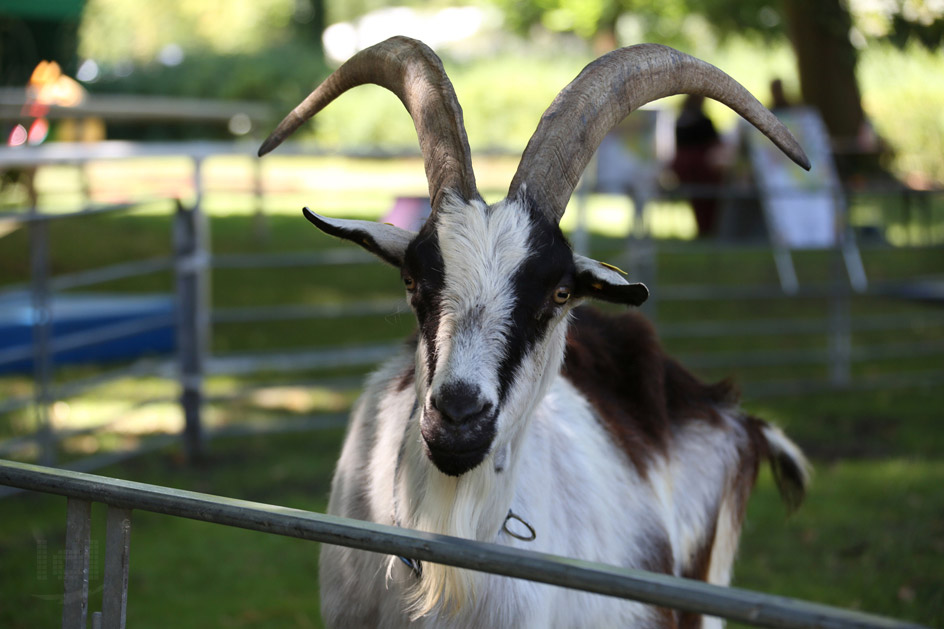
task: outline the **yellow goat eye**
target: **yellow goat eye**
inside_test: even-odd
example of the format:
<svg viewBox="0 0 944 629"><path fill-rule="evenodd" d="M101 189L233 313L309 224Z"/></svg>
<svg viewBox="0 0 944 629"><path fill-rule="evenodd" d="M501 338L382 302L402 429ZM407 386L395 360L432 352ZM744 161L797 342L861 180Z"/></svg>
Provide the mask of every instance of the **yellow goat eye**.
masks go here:
<svg viewBox="0 0 944 629"><path fill-rule="evenodd" d="M407 291L412 292L416 289L416 281L411 277L407 276L403 278L404 285Z"/></svg>
<svg viewBox="0 0 944 629"><path fill-rule="evenodd" d="M555 303L563 305L568 302L571 296L570 288L563 286L556 288L553 297Z"/></svg>

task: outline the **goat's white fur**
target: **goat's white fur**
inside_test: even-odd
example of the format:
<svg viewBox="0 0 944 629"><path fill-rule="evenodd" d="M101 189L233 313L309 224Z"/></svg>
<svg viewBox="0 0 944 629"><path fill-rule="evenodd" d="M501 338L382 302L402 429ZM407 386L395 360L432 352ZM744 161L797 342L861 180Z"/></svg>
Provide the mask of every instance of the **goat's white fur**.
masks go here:
<svg viewBox="0 0 944 629"><path fill-rule="evenodd" d="M446 280L437 342L439 353L431 388L426 386L425 345L421 336L415 356L405 351L374 374L355 408L332 485L330 513L595 561L640 567L654 562L652 540L667 539L675 572L688 563L710 530L716 530L708 578L721 585L729 581L741 521L726 491L738 469L738 446L748 438L733 409L720 409L721 427L690 421L672 435L667 457L658 456L642 478L596 415L586 398L559 373L564 350L569 308L563 308L544 339L524 358L498 419L494 444L483 464L458 477L443 475L424 454L420 427L430 394L454 376L475 382L486 397L497 402L500 337L510 333L507 319L515 298L508 280L528 256L529 214L509 199L491 208L477 201L464 205L452 199L439 212L437 222ZM419 579L398 559L337 546L323 546L321 562L322 609L329 626L427 627L546 627L657 626L660 612L646 605L425 562ZM527 520L538 533L533 543L516 540L501 529L509 508ZM575 255L578 270L592 270L603 282L626 283L618 273L592 260ZM769 435L779 449L802 461L798 448L773 428ZM414 363L414 385L402 388L398 382ZM398 247L404 239L383 231L384 240ZM705 619L705 626L718 626L716 619Z"/></svg>

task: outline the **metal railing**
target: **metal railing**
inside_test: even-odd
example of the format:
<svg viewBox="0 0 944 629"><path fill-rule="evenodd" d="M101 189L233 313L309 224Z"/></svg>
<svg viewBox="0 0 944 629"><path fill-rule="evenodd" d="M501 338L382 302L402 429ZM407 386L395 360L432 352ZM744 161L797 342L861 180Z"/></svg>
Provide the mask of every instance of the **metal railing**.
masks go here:
<svg viewBox="0 0 944 629"><path fill-rule="evenodd" d="M54 319L53 297L57 292L113 280L173 269L174 256L128 263L53 277L50 267L50 242L49 227L51 222L95 215L121 213L152 206L156 203L173 204L171 199L154 199L131 203L104 205L89 205L78 211L50 215L33 206L28 212L7 214L0 217L5 222L25 226L29 233L30 280L27 287L9 286L1 294L27 293L29 297L29 323L32 334L31 343L0 349L0 367L32 359L33 395L5 400L0 411L7 412L32 405L36 414L38 429L34 434L0 443L0 453L5 453L30 442L38 444L40 451L39 460L47 464L55 463L57 437L50 418L50 405L68 388L73 395L125 374L125 369L106 378L95 378L58 388L53 385L53 360L58 354L161 329L173 328L177 323L172 313L154 315L82 331L72 332L54 337L52 330ZM189 213L177 202L177 221L187 220Z"/></svg>
<svg viewBox="0 0 944 629"><path fill-rule="evenodd" d="M0 367L33 359L33 394L17 396L0 402L0 414L30 407L36 415L36 432L0 441L0 455L8 455L38 445L40 463L49 465L57 462L57 445L62 438L76 435L76 431L57 430L50 419L53 402L82 393L124 377L156 376L173 378L180 384L179 402L184 419L183 446L191 459L202 457L207 437L201 415L205 402L204 381L207 374L231 373L351 365L373 365L393 353L393 344L355 348L327 348L281 354L226 356L210 356L210 337L212 324L387 314L392 310L389 299L340 305L299 306L293 305L212 309L208 287L211 268L275 268L361 264L374 259L357 250L259 255L211 256L208 221L202 207L207 187L202 166L208 157L224 155L253 155L256 147L234 142L200 142L176 143L103 142L94 144L52 144L38 147L0 148L0 168L34 168L47 165L82 165L92 162L148 158L186 157L191 163L190 187L179 192L192 198L189 207L176 200L169 255L54 276L50 269L50 225L55 222L122 213L153 206L148 200L110 204L93 203L84 184L81 210L48 213L32 190L29 196L30 206L23 211L0 214L0 222L24 227L29 233L30 276L28 284L5 286L0 295L21 291L29 296L32 337L31 343L0 348ZM99 327L93 330L53 336L52 298L60 292L169 270L175 274L174 313ZM110 371L106 374L65 383L54 383L54 358L62 352L122 338L172 325L176 335L174 367L166 360L153 360ZM260 171L256 161L250 193L256 197L256 209L263 207ZM287 146L288 155L312 155L311 151ZM82 429L88 434L111 423L105 420L97 427ZM105 455L101 464L115 460L113 455Z"/></svg>
<svg viewBox="0 0 944 629"><path fill-rule="evenodd" d="M809 602L653 573L340 517L92 475L0 460L0 484L67 497L66 561L64 579L63 629L85 629L89 610L89 566L92 502L108 504L102 610L93 615L93 626L117 629L125 626L128 595L130 540L134 509L386 554L392 554L626 599L737 621L760 627L852 629L914 629L921 625Z"/></svg>
<svg viewBox="0 0 944 629"><path fill-rule="evenodd" d="M57 436L49 419L49 407L55 400L124 376L151 374L178 380L185 424L184 441L187 452L195 458L201 455L206 437L200 413L206 401L204 379L210 375L374 365L393 353L399 345L395 340L342 347L301 348L289 351L216 355L208 344L213 325L299 320L336 317L387 315L397 311L396 301L381 299L317 305L283 304L263 306L215 307L208 298L209 275L216 270L327 266L372 263L374 258L355 248L306 253L215 255L210 250L207 219L202 208L206 185L201 168L207 158L218 155L252 155L255 146L217 142L139 144L123 142L109 142L93 145L53 145L0 151L0 168L54 164L83 164L90 161L182 156L192 161L190 207L179 206L175 213L172 251L167 257L121 263L108 267L52 276L48 268L48 226L54 221L133 210L138 204L90 205L78 212L50 214L38 210L3 215L1 220L22 222L30 230L32 279L28 287L35 308L34 341L29 347L0 348L0 364L33 354L35 395L0 402L0 413L30 405L36 409L40 429L31 439L41 446L40 462L53 463ZM818 337L826 340L819 345L778 350L676 351L688 365L706 371L759 366L824 366L828 376L817 380L747 383L750 393L793 392L831 386L856 386L853 366L864 361L899 356L944 355L944 345L938 339L867 347L854 342L853 335L862 330L933 329L944 321L940 313L922 312L904 317L879 315L851 316L849 302L859 298L835 272L827 283L801 286L796 295L785 295L777 285L734 286L665 284L658 275L656 258L683 252L683 247L642 239L633 241L631 255L642 268L634 277L651 284L650 315L658 320L661 335L670 341L711 338ZM178 336L176 370L163 363L153 363L79 381L52 386L50 357L59 350L167 323L165 317L62 339L49 338L48 297L55 292L162 271L175 272L177 310L174 325ZM720 320L679 322L659 316L658 305L671 302L706 303L721 300L742 300L749 304L767 300L784 304L795 299L816 299L829 310L821 317ZM904 378L896 373L878 383L912 385L942 377L941 370L927 370ZM250 191L260 209L267 191L259 179L259 163L253 161ZM1 454L32 442L19 436L0 445ZM318 154L291 144L283 152L286 156ZM866 295L886 295L890 288L873 281ZM708 246L685 244L684 252ZM870 379L863 387L878 384Z"/></svg>

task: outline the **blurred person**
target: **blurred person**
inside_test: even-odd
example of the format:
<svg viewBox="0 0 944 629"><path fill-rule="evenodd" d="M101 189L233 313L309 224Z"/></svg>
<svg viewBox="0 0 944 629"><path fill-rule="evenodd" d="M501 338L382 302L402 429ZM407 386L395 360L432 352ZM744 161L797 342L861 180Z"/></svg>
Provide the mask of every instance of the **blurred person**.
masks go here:
<svg viewBox="0 0 944 629"><path fill-rule="evenodd" d="M713 123L703 110L704 97L699 95L688 95L685 100L675 126L676 142L676 152L671 167L681 184L689 184L696 188L690 200L694 212L698 230L698 238L712 236L716 232L718 209L718 200L714 189L721 185L723 174L720 161L722 145L720 137Z"/></svg>
<svg viewBox="0 0 944 629"><path fill-rule="evenodd" d="M787 109L792 106L786 96L782 80L779 78L775 78L770 82L771 102L769 109L775 113L779 110Z"/></svg>

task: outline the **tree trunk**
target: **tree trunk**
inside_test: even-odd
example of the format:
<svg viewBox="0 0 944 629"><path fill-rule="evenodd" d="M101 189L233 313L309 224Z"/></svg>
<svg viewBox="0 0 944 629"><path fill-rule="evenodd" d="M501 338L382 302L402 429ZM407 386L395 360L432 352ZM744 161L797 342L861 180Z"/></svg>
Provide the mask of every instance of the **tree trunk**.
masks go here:
<svg viewBox="0 0 944 629"><path fill-rule="evenodd" d="M788 29L797 58L803 101L819 110L834 141L840 148L853 145L864 120L864 116L855 71L857 56L856 51L849 38L851 19L842 0L783 0Z"/></svg>

